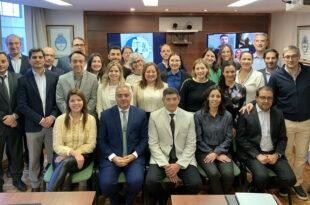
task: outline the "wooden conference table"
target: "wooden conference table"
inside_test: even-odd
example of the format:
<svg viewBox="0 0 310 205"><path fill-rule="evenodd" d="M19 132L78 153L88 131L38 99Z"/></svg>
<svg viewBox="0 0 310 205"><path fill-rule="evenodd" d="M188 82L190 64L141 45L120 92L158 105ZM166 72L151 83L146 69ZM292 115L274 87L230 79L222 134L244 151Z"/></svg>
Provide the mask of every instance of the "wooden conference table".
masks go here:
<svg viewBox="0 0 310 205"><path fill-rule="evenodd" d="M31 203L35 204L35 203L43 205L92 205L94 200L95 195L94 191L85 191L81 192L28 192L20 193L22 192L14 193L0 193L0 205L17 204L31 204Z"/></svg>
<svg viewBox="0 0 310 205"><path fill-rule="evenodd" d="M228 205L228 203L227 203L224 195L172 195L171 198L171 204L174 205ZM282 205L282 204L277 197L273 195L278 204L278 205Z"/></svg>

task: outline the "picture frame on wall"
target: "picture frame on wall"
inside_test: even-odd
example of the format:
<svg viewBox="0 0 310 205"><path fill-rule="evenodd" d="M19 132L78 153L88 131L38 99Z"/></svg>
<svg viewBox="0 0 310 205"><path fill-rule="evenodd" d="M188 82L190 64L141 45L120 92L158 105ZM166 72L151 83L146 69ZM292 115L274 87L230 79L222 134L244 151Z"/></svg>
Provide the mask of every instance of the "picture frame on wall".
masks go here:
<svg viewBox="0 0 310 205"><path fill-rule="evenodd" d="M49 46L55 49L56 54L56 58L58 58L69 55L71 52L71 43L74 37L74 26L72 25L47 25L46 28L47 34L48 46Z"/></svg>
<svg viewBox="0 0 310 205"><path fill-rule="evenodd" d="M300 56L301 54L300 61L307 64L310 64L310 25L305 25L307 26L298 26L297 29L297 46L300 50Z"/></svg>

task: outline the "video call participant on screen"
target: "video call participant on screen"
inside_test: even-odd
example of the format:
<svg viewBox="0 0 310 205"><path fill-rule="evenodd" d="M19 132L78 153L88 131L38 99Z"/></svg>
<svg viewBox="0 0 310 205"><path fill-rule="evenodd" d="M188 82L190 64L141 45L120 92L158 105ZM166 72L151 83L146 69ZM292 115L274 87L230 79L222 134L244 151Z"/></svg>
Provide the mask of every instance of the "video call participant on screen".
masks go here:
<svg viewBox="0 0 310 205"><path fill-rule="evenodd" d="M220 41L221 45L224 45L229 44L229 38L227 34L222 34L220 37Z"/></svg>
<svg viewBox="0 0 310 205"><path fill-rule="evenodd" d="M108 196L112 205L116 205L123 204L132 205L137 194L138 194L142 187L144 179L145 159L145 152L147 147L148 133L147 115L143 110L131 105L130 104L132 97L129 86L125 85L119 85L116 89L115 99L118 104L102 112L100 119L100 128L98 140L98 147L100 152L99 163L100 176L99 180L101 191L107 196ZM125 201L121 201L122 198L119 194L118 178L121 172L125 173L127 188L126 197Z"/></svg>
<svg viewBox="0 0 310 205"><path fill-rule="evenodd" d="M161 62L158 64L157 65L160 71L160 72L164 72L169 69L169 65L168 60L172 52L172 50L170 46L171 45L165 44L160 47L160 54L162 58L162 62Z"/></svg>
<svg viewBox="0 0 310 205"><path fill-rule="evenodd" d="M18 111L22 113L25 117L25 130L27 139L27 143L29 151L29 176L31 183L32 191L36 192L40 191L40 158L42 151L43 142L47 153L48 163L52 162L53 149L52 138L52 129L55 119L58 115L58 111L55 98L56 88L58 77L55 73L48 71L44 69L44 53L42 49L38 48L29 50L29 61L32 67L22 77L18 79L18 88L17 97Z"/></svg>
<svg viewBox="0 0 310 205"><path fill-rule="evenodd" d="M83 38L79 37L75 37L72 42L72 52L78 51L86 55L86 53L85 42ZM61 69L66 73L72 70L71 66L70 65L70 60L69 56L65 56L59 59L58 60L56 67L60 68ZM84 69L85 71L86 69L86 64Z"/></svg>
<svg viewBox="0 0 310 205"><path fill-rule="evenodd" d="M13 185L20 191L26 191L27 189L25 183L21 180L23 173L23 147L21 127L20 120L20 114L17 110L16 96L17 88L17 81L20 76L20 74L9 72L8 73L9 61L7 56L4 52L0 52L0 120L1 118L0 127L0 156L1 162L2 160L5 146L6 144L6 152L8 152L11 157L10 160L10 170L13 180ZM3 192L3 183L4 185L2 162L0 167L0 192Z"/></svg>
<svg viewBox="0 0 310 205"><path fill-rule="evenodd" d="M272 106L273 100L274 99L273 90L269 87L265 86L258 89L256 95L256 104L253 108L250 113L245 112L238 120L238 130L236 139L238 152L237 153L239 157L246 165L250 170L253 176L253 183L249 190L252 192L265 192L265 190L271 182L268 173L268 168L275 172L277 176L275 182L276 185L279 189L279 194L282 196L287 196L288 190L286 190L297 182L294 174L285 157L285 151L287 143L286 129L285 126L284 117L281 111Z"/></svg>
<svg viewBox="0 0 310 205"><path fill-rule="evenodd" d="M262 73L264 77L265 83L266 84L268 83L271 75L278 69L279 69L278 62L279 54L277 50L273 49L266 49L263 56L266 66L267 67L258 71L262 72Z"/></svg>
<svg viewBox="0 0 310 205"><path fill-rule="evenodd" d="M253 55L253 64L252 66L254 70L257 70L264 69L266 66L263 56L267 46L268 46L268 38L267 34L263 33L259 33L255 35L254 44L255 50L256 50L254 54Z"/></svg>
<svg viewBox="0 0 310 205"><path fill-rule="evenodd" d="M49 47L45 47L44 49L43 47L43 50L45 54L45 61L44 65L45 69L50 71L53 72L59 76L65 73L64 72L62 69L58 68L53 65L55 60L55 50L53 48Z"/></svg>
<svg viewBox="0 0 310 205"><path fill-rule="evenodd" d="M148 141L151 154L150 164L145 183L150 197L150 205L155 205L158 200L160 205L166 204L169 194L163 189L161 182L166 176L170 182L174 183L177 190L181 194L197 194L202 186L201 179L197 167L197 163L195 158L196 140L195 125L193 115L178 107L180 101L180 97L177 91L173 88L166 88L163 92L163 97L162 99L164 107L151 113L149 124ZM181 180L182 180L184 187L178 187Z"/></svg>

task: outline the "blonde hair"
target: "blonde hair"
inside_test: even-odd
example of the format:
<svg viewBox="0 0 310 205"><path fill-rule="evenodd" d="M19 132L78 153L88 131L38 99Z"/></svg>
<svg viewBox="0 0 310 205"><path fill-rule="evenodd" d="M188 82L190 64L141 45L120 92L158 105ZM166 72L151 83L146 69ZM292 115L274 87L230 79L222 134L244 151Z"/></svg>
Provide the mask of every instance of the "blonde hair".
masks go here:
<svg viewBox="0 0 310 205"><path fill-rule="evenodd" d="M210 74L210 69L211 69L206 60L202 58L198 58L198 59L194 61L191 74L192 78L196 78L197 76L195 72L195 69L196 65L200 63L204 65L208 70L208 71L205 77L207 78L205 79L208 79Z"/></svg>
<svg viewBox="0 0 310 205"><path fill-rule="evenodd" d="M107 68L105 74L102 76L101 83L103 87L109 86L108 85L108 84L110 80L108 75L110 70L111 70L112 67L116 66L119 70L120 75L119 80L119 84L125 83L125 80L123 76L123 69L122 65L119 62L114 61L110 62L107 66Z"/></svg>

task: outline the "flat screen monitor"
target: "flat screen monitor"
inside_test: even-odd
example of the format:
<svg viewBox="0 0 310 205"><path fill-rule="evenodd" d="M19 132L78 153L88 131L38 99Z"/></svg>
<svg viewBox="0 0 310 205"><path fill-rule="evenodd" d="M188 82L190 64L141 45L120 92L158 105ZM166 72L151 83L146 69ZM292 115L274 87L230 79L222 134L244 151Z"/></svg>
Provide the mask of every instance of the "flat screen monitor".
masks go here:
<svg viewBox="0 0 310 205"><path fill-rule="evenodd" d="M160 46L166 43L166 37L165 33L161 33L157 32L158 33L108 33L108 45L109 47L113 46L117 46L121 47L128 46L132 48L134 52L137 52L143 55L145 62L153 62L157 64L162 61L161 60L160 51Z"/></svg>
<svg viewBox="0 0 310 205"><path fill-rule="evenodd" d="M218 50L221 45L225 44L229 44L232 48L233 49L235 49L236 41L236 33L216 33L212 34L208 34L207 37L207 46L208 48L212 48L216 50Z"/></svg>

